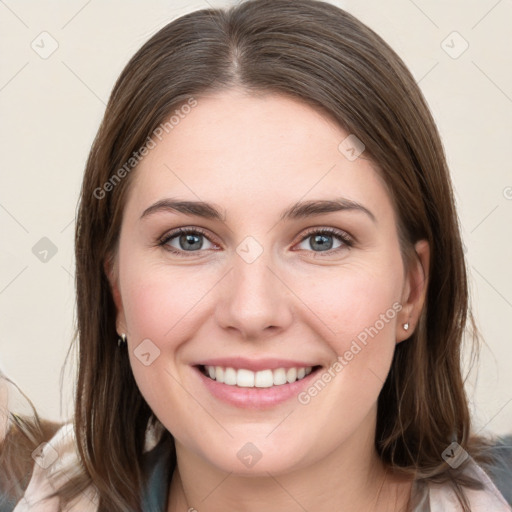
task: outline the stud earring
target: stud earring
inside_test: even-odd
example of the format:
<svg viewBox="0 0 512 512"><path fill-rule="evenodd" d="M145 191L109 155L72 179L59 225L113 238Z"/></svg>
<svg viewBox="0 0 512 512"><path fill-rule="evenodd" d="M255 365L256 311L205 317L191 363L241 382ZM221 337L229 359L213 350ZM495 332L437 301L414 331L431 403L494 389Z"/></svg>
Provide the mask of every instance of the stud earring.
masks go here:
<svg viewBox="0 0 512 512"><path fill-rule="evenodd" d="M403 329L407 331L409 328L409 324L408 322L403 324Z"/></svg>
<svg viewBox="0 0 512 512"><path fill-rule="evenodd" d="M118 347L121 347L122 344L126 344L127 338L126 334L124 333L122 333L118 339Z"/></svg>

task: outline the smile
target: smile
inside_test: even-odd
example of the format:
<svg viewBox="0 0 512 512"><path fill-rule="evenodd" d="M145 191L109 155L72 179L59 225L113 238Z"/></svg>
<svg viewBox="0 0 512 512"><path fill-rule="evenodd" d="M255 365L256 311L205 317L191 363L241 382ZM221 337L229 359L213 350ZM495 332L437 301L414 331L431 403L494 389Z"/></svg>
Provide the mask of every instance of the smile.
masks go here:
<svg viewBox="0 0 512 512"><path fill-rule="evenodd" d="M272 408L292 400L296 400L299 393L303 391L311 382L321 370L323 366L313 363L317 358L294 360L272 357L261 359L248 358L238 356L234 357L212 358L194 362L192 366L194 373L199 379L200 384L210 397L240 409L263 409Z"/></svg>
<svg viewBox="0 0 512 512"><path fill-rule="evenodd" d="M230 367L204 365L206 366L200 366L202 373L211 379L223 384L230 386L236 386L246 388L267 388L286 384L290 384L303 379L313 371L313 366L269 369L265 369L258 371L252 371L248 369L237 369Z"/></svg>

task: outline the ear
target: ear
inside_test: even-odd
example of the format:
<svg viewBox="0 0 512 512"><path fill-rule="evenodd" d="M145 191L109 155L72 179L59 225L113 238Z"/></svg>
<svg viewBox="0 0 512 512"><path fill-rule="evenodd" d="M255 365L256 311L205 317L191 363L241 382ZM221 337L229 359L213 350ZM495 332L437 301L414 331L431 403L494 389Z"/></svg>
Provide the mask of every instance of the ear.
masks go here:
<svg viewBox="0 0 512 512"><path fill-rule="evenodd" d="M412 335L418 323L426 298L428 286L430 255L430 248L427 240L419 240L414 247L414 252L409 262L407 271L406 271L401 303L403 307L398 317L397 336L396 342L398 343L407 339ZM406 322L410 325L406 331L403 326Z"/></svg>
<svg viewBox="0 0 512 512"><path fill-rule="evenodd" d="M127 333L126 321L119 284L117 260L114 255L109 255L105 260L103 265L105 273L110 285L110 288L116 309L116 330L118 334Z"/></svg>

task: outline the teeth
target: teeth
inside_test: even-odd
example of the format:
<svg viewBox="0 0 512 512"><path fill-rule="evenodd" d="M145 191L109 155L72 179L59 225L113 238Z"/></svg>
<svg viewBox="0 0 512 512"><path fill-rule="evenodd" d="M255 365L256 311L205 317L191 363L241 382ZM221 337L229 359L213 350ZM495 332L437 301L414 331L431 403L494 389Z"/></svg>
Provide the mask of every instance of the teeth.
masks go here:
<svg viewBox="0 0 512 512"><path fill-rule="evenodd" d="M245 369L241 369L237 370L230 367L225 368L218 366L205 366L205 373L212 379L218 382L233 386L266 388L291 383L302 379L312 372L312 367L292 368L280 368L273 370L269 369L255 372Z"/></svg>
<svg viewBox="0 0 512 512"><path fill-rule="evenodd" d="M273 372L273 385L279 385L286 384L287 382L286 376L286 372L284 368L279 368Z"/></svg>
<svg viewBox="0 0 512 512"><path fill-rule="evenodd" d="M247 370L243 369L239 369L237 373L237 379L236 384L240 387L254 387L255 377L255 376L254 372ZM215 376L211 377L215 379Z"/></svg>
<svg viewBox="0 0 512 512"><path fill-rule="evenodd" d="M273 386L273 374L272 370L265 370L261 371L255 372L255 382L254 386L257 387L264 388Z"/></svg>
<svg viewBox="0 0 512 512"><path fill-rule="evenodd" d="M297 379L297 368L289 368L286 373L287 382L290 383L295 382Z"/></svg>
<svg viewBox="0 0 512 512"><path fill-rule="evenodd" d="M226 368L224 374L224 383L230 385L236 385L237 383L237 372L232 368Z"/></svg>
<svg viewBox="0 0 512 512"><path fill-rule="evenodd" d="M223 383L224 381L224 370L222 367L219 366L215 367L215 376L211 378L214 378L219 382Z"/></svg>

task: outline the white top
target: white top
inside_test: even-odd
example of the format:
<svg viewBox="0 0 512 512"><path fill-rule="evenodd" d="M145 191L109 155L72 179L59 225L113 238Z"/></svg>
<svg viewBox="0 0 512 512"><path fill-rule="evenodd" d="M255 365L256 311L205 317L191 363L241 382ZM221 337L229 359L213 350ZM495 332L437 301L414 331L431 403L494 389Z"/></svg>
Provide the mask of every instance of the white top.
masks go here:
<svg viewBox="0 0 512 512"><path fill-rule="evenodd" d="M79 469L77 454L75 450L73 426L70 422L59 429L49 443L43 443L41 454L35 462L33 474L23 497L18 503L13 512L60 512L58 498L37 503L44 496L64 483L66 479L71 478ZM462 509L450 485L415 482L413 489L414 512L462 512ZM480 491L463 488L471 507L471 512L512 512L511 508L485 472L471 459L465 471L485 484L485 490ZM63 511L65 512L96 512L98 504L96 491L91 486ZM157 436L154 432L147 432L145 452L149 450L156 444ZM58 480L52 475L62 467L67 468L64 476Z"/></svg>

